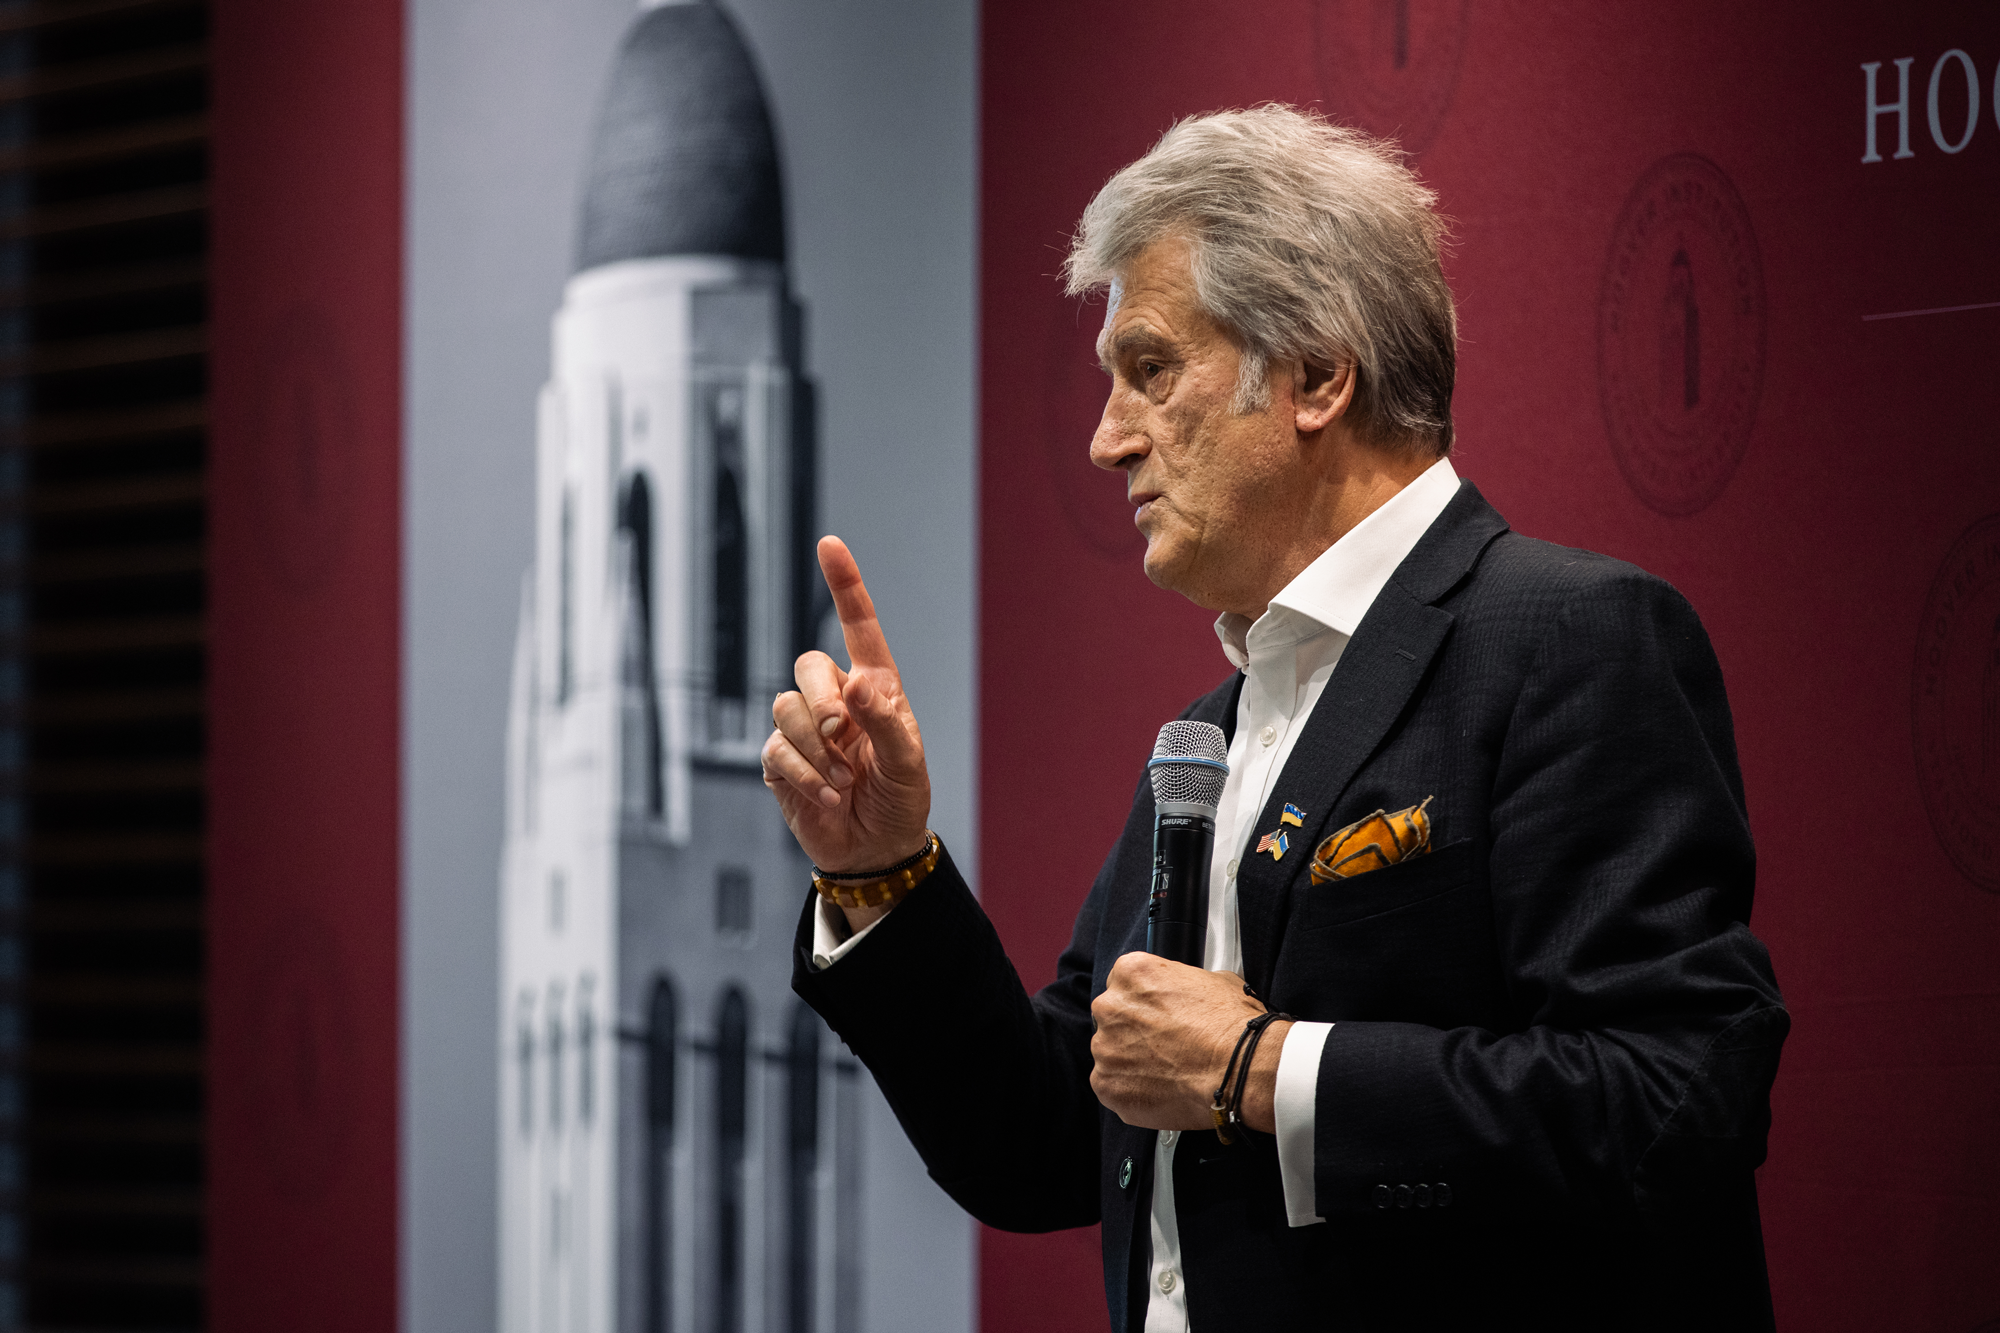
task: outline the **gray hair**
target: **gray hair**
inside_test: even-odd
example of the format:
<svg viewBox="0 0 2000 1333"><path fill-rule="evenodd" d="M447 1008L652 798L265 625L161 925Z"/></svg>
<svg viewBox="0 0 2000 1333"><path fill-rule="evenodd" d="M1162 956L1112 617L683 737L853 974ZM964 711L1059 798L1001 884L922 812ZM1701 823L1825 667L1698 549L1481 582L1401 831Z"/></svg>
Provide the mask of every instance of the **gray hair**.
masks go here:
<svg viewBox="0 0 2000 1333"><path fill-rule="evenodd" d="M1189 246L1196 300L1232 337L1243 353L1235 409L1247 413L1269 406L1269 364L1299 359L1325 369L1354 365L1357 380L1350 419L1365 440L1448 453L1451 445L1456 318L1439 253L1447 225L1435 210L1436 196L1406 167L1394 145L1285 105L1267 104L1180 120L1144 156L1113 175L1082 213L1062 271L1071 296L1111 285L1147 245L1174 236Z"/></svg>

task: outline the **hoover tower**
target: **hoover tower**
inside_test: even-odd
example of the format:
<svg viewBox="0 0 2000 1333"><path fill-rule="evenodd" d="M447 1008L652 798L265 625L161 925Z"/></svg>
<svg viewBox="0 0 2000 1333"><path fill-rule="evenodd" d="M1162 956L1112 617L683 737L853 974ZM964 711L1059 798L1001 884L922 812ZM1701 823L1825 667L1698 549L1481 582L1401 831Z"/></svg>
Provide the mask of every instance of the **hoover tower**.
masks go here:
<svg viewBox="0 0 2000 1333"><path fill-rule="evenodd" d="M642 9L621 44L602 103L585 184L575 268L553 322L553 365L539 402L534 566L524 582L510 706L506 833L502 870L501 1311L506 1333L650 1333L852 1329L858 1307L857 1070L789 990L790 938L808 868L761 783L758 757L773 695L789 685L793 658L814 642L821 607L812 563L815 399L801 361L801 309L790 293L777 143L757 71L738 28L718 6L701 0Z"/></svg>

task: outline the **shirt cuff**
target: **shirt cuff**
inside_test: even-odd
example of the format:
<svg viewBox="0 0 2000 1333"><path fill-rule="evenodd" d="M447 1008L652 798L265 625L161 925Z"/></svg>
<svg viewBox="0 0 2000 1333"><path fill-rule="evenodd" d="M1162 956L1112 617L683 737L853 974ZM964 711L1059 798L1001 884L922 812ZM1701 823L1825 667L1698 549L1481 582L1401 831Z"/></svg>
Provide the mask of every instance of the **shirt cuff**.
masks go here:
<svg viewBox="0 0 2000 1333"><path fill-rule="evenodd" d="M838 905L816 894L811 962L815 970L824 970L847 954L886 917L887 913L859 931L851 934L843 911Z"/></svg>
<svg viewBox="0 0 2000 1333"><path fill-rule="evenodd" d="M1290 1027L1281 1051L1274 1092L1277 1148L1289 1226L1297 1228L1325 1221L1315 1212L1314 1151L1318 1075L1323 1048L1334 1024L1298 1021Z"/></svg>

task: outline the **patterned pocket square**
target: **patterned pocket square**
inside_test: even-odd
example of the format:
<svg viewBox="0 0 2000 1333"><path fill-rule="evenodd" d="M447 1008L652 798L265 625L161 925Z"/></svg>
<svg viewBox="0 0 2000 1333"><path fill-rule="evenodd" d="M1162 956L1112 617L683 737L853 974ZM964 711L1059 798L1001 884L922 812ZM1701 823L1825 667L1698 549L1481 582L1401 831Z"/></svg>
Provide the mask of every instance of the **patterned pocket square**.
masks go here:
<svg viewBox="0 0 2000 1333"><path fill-rule="evenodd" d="M1322 842L1315 851L1310 868L1311 880L1316 885L1348 878L1393 865L1430 851L1431 821L1426 809L1434 797L1427 796L1422 803L1392 814L1380 810L1337 831Z"/></svg>

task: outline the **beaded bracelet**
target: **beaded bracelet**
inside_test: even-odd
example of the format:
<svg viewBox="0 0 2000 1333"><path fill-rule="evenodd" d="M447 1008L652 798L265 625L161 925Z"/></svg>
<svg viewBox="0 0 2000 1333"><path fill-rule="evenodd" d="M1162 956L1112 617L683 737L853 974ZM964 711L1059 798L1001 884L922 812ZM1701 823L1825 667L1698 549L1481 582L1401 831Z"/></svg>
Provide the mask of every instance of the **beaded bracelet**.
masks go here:
<svg viewBox="0 0 2000 1333"><path fill-rule="evenodd" d="M861 872L825 872L815 865L812 874L813 887L824 898L840 907L857 908L896 905L935 869L942 850L941 841L933 831L926 830L926 843L918 853L884 870Z"/></svg>

